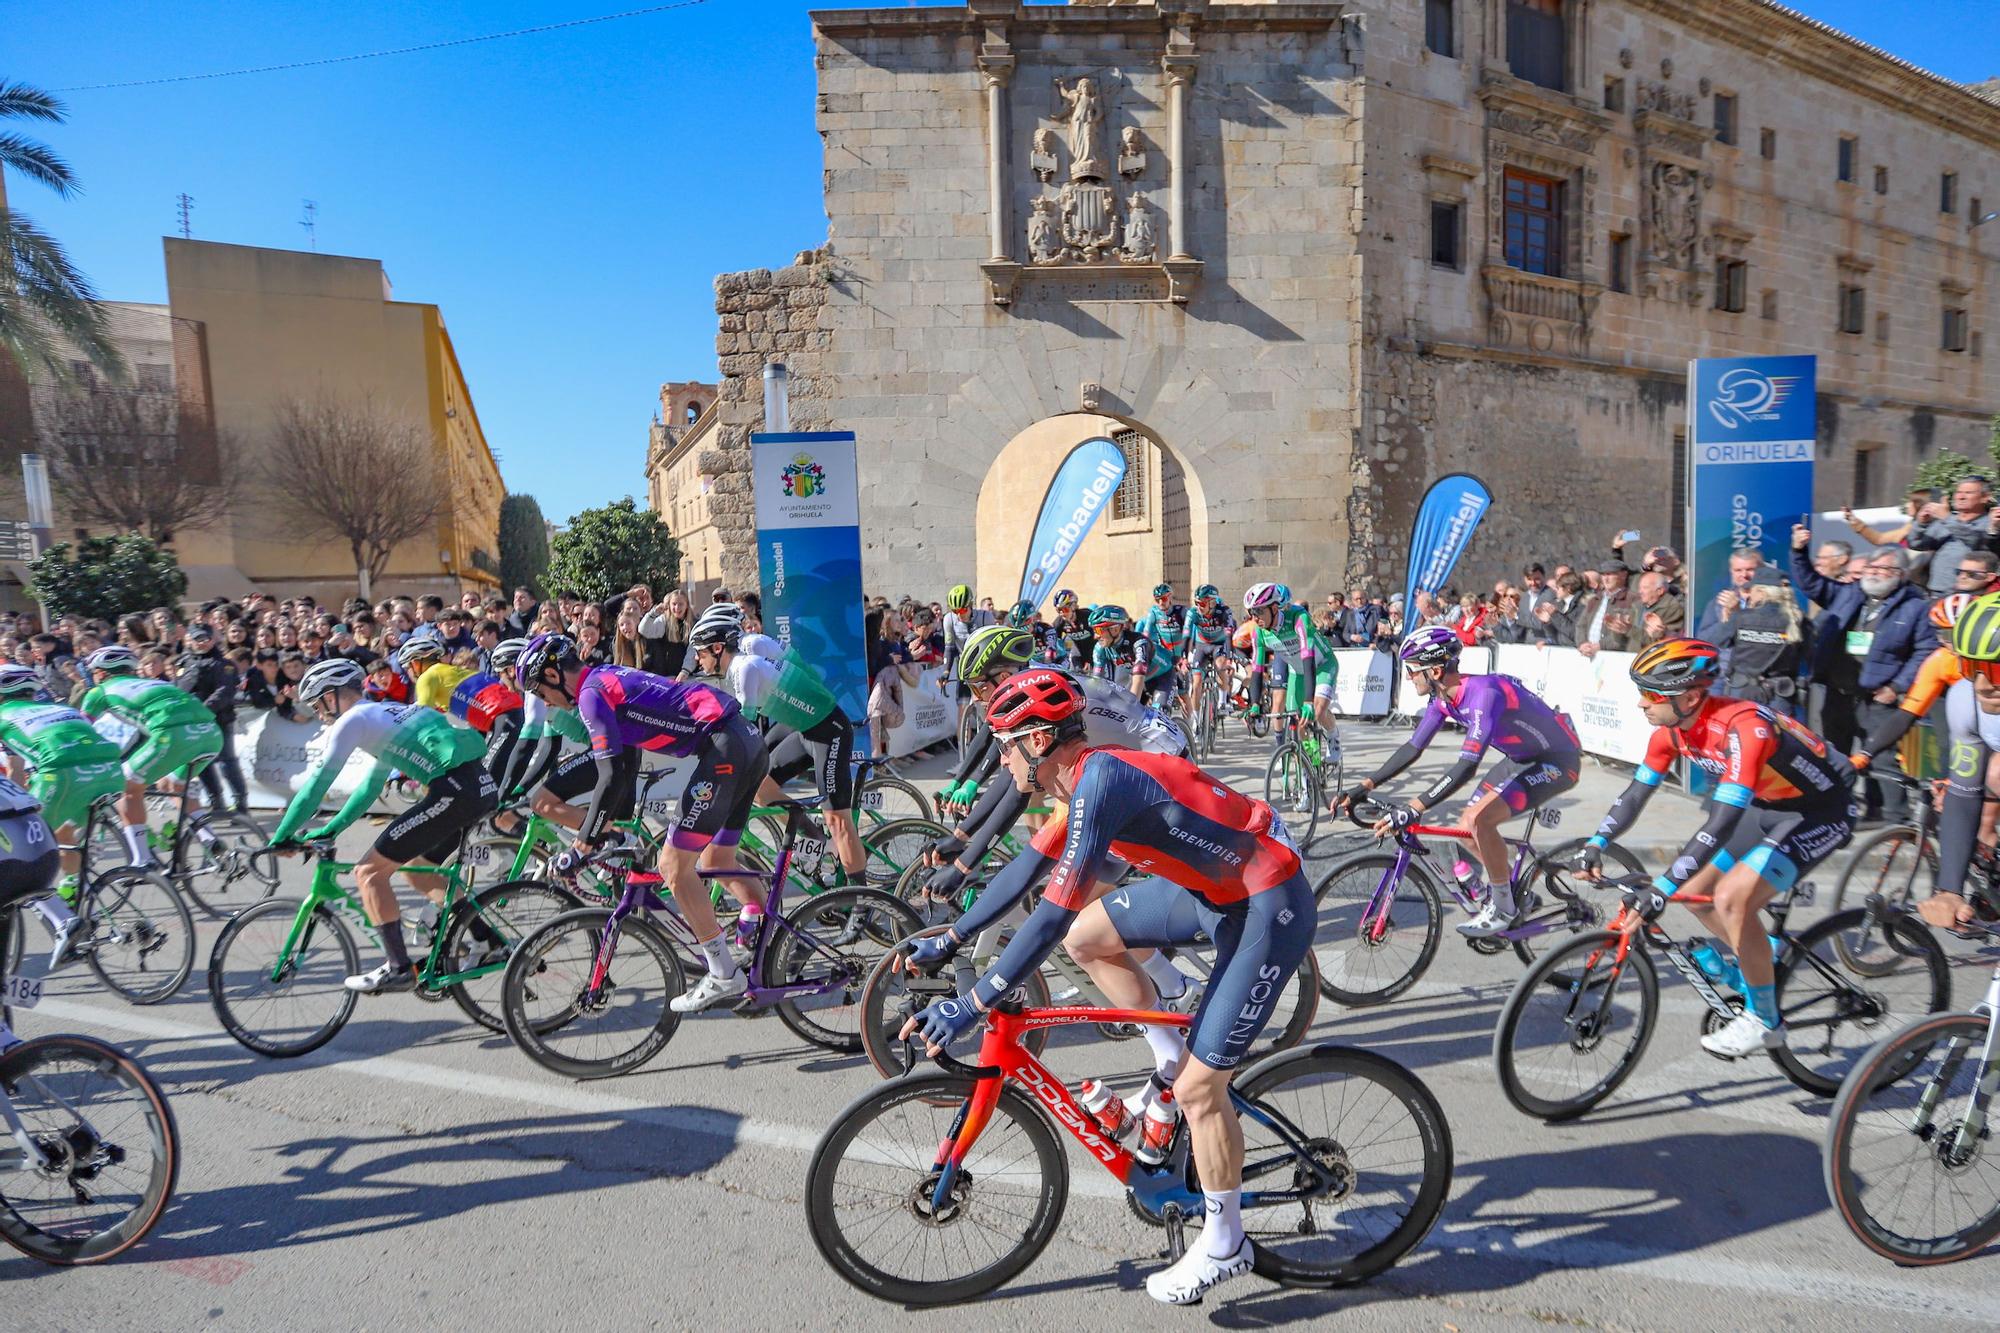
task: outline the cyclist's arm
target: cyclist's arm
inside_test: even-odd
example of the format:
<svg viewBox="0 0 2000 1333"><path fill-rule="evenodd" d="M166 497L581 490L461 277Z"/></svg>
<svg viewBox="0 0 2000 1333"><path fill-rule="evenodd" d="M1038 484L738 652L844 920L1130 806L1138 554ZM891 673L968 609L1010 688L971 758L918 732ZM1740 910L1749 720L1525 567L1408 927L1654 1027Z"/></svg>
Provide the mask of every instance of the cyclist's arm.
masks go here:
<svg viewBox="0 0 2000 1333"><path fill-rule="evenodd" d="M292 799L271 836L272 842L284 842L317 813L321 802L344 765L354 746L354 714L350 712L338 720L328 733L326 749L317 763L307 774L300 789Z"/></svg>
<svg viewBox="0 0 2000 1333"><path fill-rule="evenodd" d="M951 928L951 932L961 943L971 941L991 926L1017 905L1050 863L1049 857L1031 849L1023 851L989 881L971 906Z"/></svg>
<svg viewBox="0 0 2000 1333"><path fill-rule="evenodd" d="M1655 878L1655 887L1670 897L1707 863L1726 844L1753 800L1753 783L1777 745L1771 730L1752 716L1730 726L1724 771L1711 799L1709 817L1663 874Z"/></svg>
<svg viewBox="0 0 2000 1333"><path fill-rule="evenodd" d="M336 837L367 812L395 771L390 763L378 760L338 812L319 828L308 831L307 837L318 839Z"/></svg>
<svg viewBox="0 0 2000 1333"><path fill-rule="evenodd" d="M1436 703L1427 703L1410 738L1393 751L1375 773L1364 779L1362 785L1373 791L1403 772L1420 757L1442 727L1444 720L1443 710Z"/></svg>
<svg viewBox="0 0 2000 1333"><path fill-rule="evenodd" d="M1475 775L1480 761L1491 742L1496 710L1491 700L1471 699L1471 706L1464 709L1466 731L1458 760L1417 798L1423 809L1432 810Z"/></svg>
<svg viewBox="0 0 2000 1333"><path fill-rule="evenodd" d="M974 743L967 747L949 786L961 785L968 780L979 780L976 776L982 768L990 752L995 748L990 729L984 718L984 710L980 708L974 735Z"/></svg>
<svg viewBox="0 0 2000 1333"><path fill-rule="evenodd" d="M508 774L513 766L514 755L519 746L522 729L522 718L519 710L510 710L495 717L490 731L486 766L488 773L494 776L497 782ZM500 782L501 791L506 791L505 782Z"/></svg>
<svg viewBox="0 0 2000 1333"><path fill-rule="evenodd" d="M962 827L969 831L965 837L963 849L954 859L962 866L977 867L998 838L1013 826L1027 806L1030 797L1010 782L993 783L969 813Z"/></svg>
<svg viewBox="0 0 2000 1333"><path fill-rule="evenodd" d="M626 748L619 733L615 706L596 690L578 690L577 711L587 732L596 775L588 796L578 839L593 846L601 836L609 815L608 801L619 765L615 761Z"/></svg>
<svg viewBox="0 0 2000 1333"><path fill-rule="evenodd" d="M1675 757L1674 747L1666 728L1656 728L1650 740L1646 756L1634 773L1631 783L1614 801L1597 831L1588 841L1591 846L1601 848L1624 832L1633 824L1671 768Z"/></svg>

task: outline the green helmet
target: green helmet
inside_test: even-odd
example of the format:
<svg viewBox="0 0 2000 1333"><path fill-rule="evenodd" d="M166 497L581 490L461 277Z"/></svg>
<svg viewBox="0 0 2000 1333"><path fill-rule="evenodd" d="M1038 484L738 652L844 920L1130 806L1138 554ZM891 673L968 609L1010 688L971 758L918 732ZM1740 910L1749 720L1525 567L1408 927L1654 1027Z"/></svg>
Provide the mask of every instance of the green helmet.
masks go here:
<svg viewBox="0 0 2000 1333"><path fill-rule="evenodd" d="M1989 593L1976 598L1961 613L1953 631L1952 649L1962 658L1977 662L2000 661L2000 593Z"/></svg>
<svg viewBox="0 0 2000 1333"><path fill-rule="evenodd" d="M1197 604L1219 600L1220 596L1219 589L1214 584L1203 584L1196 588L1194 595L1194 599Z"/></svg>
<svg viewBox="0 0 2000 1333"><path fill-rule="evenodd" d="M1016 603L1011 609L1008 615L1008 624L1015 627L1025 627L1031 623L1036 613L1036 608L1034 602L1023 600Z"/></svg>
<svg viewBox="0 0 2000 1333"><path fill-rule="evenodd" d="M1104 604L1094 608L1091 614L1089 623L1093 629L1104 625L1121 625L1129 623L1129 616L1123 607L1115 604Z"/></svg>
<svg viewBox="0 0 2000 1333"><path fill-rule="evenodd" d="M960 584L952 587L947 594L946 605L949 610L963 610L969 607L971 603L972 593L968 585Z"/></svg>
<svg viewBox="0 0 2000 1333"><path fill-rule="evenodd" d="M970 636L961 652L958 664L959 679L967 681L981 681L994 669L1000 667L1023 668L1032 661L1035 649L1035 638L1028 630L1008 625L993 625L981 628Z"/></svg>

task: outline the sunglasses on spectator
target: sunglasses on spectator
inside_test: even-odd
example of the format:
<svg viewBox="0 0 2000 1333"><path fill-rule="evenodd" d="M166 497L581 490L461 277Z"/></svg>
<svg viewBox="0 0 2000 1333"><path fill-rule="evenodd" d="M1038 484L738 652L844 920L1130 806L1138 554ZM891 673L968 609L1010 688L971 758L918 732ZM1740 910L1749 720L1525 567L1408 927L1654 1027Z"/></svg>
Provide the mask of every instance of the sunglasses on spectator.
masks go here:
<svg viewBox="0 0 2000 1333"><path fill-rule="evenodd" d="M1983 568L1975 567L1973 568L1960 568L1955 571L1956 576L1961 579L1972 578L1979 578L1983 579L1992 577L1993 572Z"/></svg>

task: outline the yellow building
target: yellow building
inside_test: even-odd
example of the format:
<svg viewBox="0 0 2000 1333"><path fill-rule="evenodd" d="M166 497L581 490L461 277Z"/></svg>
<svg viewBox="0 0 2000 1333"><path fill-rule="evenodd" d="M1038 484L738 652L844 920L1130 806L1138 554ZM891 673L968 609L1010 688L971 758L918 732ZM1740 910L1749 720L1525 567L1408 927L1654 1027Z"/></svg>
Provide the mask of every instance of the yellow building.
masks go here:
<svg viewBox="0 0 2000 1333"><path fill-rule="evenodd" d="M164 241L170 313L201 326L216 430L240 452L236 465L254 474L260 453L269 447L278 408L290 398L366 401L428 424L448 502L431 532L398 545L375 586L376 595L498 590L498 514L505 490L440 311L434 304L397 301L379 260L168 238ZM182 535L176 543L191 577L190 596L230 592L230 577L281 596L309 593L324 600L354 595L354 564L344 541L306 539L253 491L226 523Z"/></svg>
<svg viewBox="0 0 2000 1333"><path fill-rule="evenodd" d="M679 584L699 606L706 604L710 592L721 583L722 539L713 516L712 478L700 469L701 452L717 448L716 385L699 382L669 382L660 387L660 405L651 424L646 464L649 505L666 523L680 546L681 564Z"/></svg>

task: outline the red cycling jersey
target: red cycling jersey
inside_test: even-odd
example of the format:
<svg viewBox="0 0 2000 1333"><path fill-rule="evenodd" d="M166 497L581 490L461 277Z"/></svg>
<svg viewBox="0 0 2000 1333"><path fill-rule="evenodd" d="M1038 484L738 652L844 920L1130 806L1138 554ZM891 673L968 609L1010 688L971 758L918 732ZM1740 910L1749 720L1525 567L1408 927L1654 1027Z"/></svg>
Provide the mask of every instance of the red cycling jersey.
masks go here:
<svg viewBox="0 0 2000 1333"><path fill-rule="evenodd" d="M1710 695L1695 715L1680 727L1655 729L1638 780L1652 774L1651 786L1669 771L1675 759L1683 755L1718 781L1717 799L1736 806L1754 802L1769 806L1843 799L1852 774L1844 760L1832 754L1826 742L1801 724L1756 702Z"/></svg>
<svg viewBox="0 0 2000 1333"><path fill-rule="evenodd" d="M1045 825L1032 841L1035 851L1058 859L1043 897L1069 911L1084 907L1105 863L1112 856L1160 876L1221 907L1288 882L1301 869L1298 851L1270 806L1237 793L1180 757L1116 748L1085 750L1072 774L1072 796L1064 816Z"/></svg>

